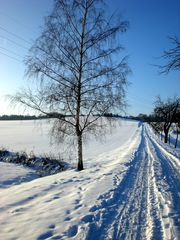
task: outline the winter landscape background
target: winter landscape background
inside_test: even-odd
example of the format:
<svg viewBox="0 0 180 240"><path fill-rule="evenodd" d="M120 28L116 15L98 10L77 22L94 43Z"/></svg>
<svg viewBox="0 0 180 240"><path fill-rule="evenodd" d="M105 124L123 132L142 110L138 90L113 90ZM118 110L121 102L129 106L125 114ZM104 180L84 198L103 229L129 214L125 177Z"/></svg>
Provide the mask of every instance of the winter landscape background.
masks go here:
<svg viewBox="0 0 180 240"><path fill-rule="evenodd" d="M179 201L180 183L180 148L175 149L161 142L159 138L148 125L140 122L127 120L117 120L116 126L103 142L96 142L93 138L86 147L85 156L85 169L81 172L70 168L63 172L54 175L38 178L37 173L21 165L0 162L0 203L1 209L0 222L1 226L0 239L79 239L87 239L91 240L98 239L178 239L180 231L179 217L180 213ZM57 149L49 147L49 138L47 134L48 123L43 121L42 125L37 131L37 126L34 121L0 122L1 134L0 138L11 149L18 151L25 150L29 152L33 151L37 154L41 154L50 148L53 155L57 153ZM62 151L59 145L58 151Z"/></svg>

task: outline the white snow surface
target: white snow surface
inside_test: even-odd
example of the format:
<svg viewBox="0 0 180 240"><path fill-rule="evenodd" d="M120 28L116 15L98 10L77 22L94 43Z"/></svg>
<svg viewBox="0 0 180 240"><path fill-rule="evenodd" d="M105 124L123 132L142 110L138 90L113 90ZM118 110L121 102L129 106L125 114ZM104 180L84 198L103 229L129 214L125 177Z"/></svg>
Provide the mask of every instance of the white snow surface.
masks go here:
<svg viewBox="0 0 180 240"><path fill-rule="evenodd" d="M24 151L28 153L32 151L36 154L46 154L51 152L55 152L54 153L58 150L58 146L51 146L48 134L50 129L50 125L48 121L44 120L32 120L30 121L0 121L0 147L8 148L9 149L15 151Z"/></svg>
<svg viewBox="0 0 180 240"><path fill-rule="evenodd" d="M0 162L0 189L3 188L7 188L13 185L19 184L23 182L28 182L39 177L34 170L16 164Z"/></svg>
<svg viewBox="0 0 180 240"><path fill-rule="evenodd" d="M73 169L51 176L35 179L28 182L20 182L15 185L8 185L8 187L0 189L0 239L7 240L13 239L22 240L68 239L83 240L103 240L110 239L114 240L149 239L180 239L180 164L179 166L180 153L179 149L174 150L161 142L147 125L132 121L121 121L120 125L117 124L117 128L101 143L91 139L85 150L85 170L79 172ZM28 135L32 129L32 122L26 122L25 125L29 127L28 131L24 126L24 131L20 131L21 138L17 137L18 129L13 129L12 123L8 123L11 129L14 133L9 142L4 130L4 142L2 135L0 138L1 142L5 143L12 149L20 150L21 147L31 150L32 146L40 152L49 147L47 140L47 136L40 136L37 130L34 134L36 141L33 145L33 138L27 140ZM25 174L13 167L6 171L6 178L11 180L13 173L19 176ZM0 176L6 167L5 163L0 163ZM20 144L21 140L24 145Z"/></svg>

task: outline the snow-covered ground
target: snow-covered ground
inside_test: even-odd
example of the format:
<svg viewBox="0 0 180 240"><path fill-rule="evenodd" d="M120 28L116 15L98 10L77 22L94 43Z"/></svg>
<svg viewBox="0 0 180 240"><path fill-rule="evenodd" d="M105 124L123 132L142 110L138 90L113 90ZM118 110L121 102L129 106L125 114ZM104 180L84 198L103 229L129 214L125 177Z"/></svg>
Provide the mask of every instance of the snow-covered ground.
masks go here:
<svg viewBox="0 0 180 240"><path fill-rule="evenodd" d="M49 121L45 120L34 120L30 121L0 121L0 147L3 147L12 151L24 151L28 154L32 152L36 155L49 156L49 155L56 156L62 158L66 161L69 160L74 163L76 158L76 149L73 145L65 144L61 144L57 145L55 144L51 145L51 138L49 135L50 129L50 125ZM138 123L134 121L121 121L121 120L114 123L116 128L112 129L108 129L111 134L101 137L101 141L92 137L87 141L86 146L83 150L85 159L91 159L102 153L111 151L120 146L132 136L136 130ZM113 140L111 139L113 135ZM85 165L87 162L85 160Z"/></svg>
<svg viewBox="0 0 180 240"><path fill-rule="evenodd" d="M10 185L6 188L0 188L0 239L7 240L13 239L24 240L65 239L86 240L101 240L108 239L117 240L125 239L129 240L134 239L180 239L180 149L175 150L168 146L161 143L148 126L132 121L121 121L121 125L116 128L104 141L100 143L92 139L86 147L85 154L85 170L80 172L72 169L58 174L42 178L35 179L29 182L20 182L16 185ZM12 149L20 150L21 146L16 143L13 138L21 142L24 138L23 147L27 148L25 140L31 142L28 146L32 147L33 139L27 140L23 131L20 140L16 138L16 132L9 143L7 139L5 143ZM36 140L35 144L37 151L42 152L44 144L48 149L47 137L39 135L40 143ZM6 172L8 180L8 174L13 174L17 169L13 167ZM0 176L6 167L0 163ZM21 176L21 171L19 171L17 176ZM3 142L3 137L1 136L0 141ZM34 134L37 136L38 130Z"/></svg>
<svg viewBox="0 0 180 240"><path fill-rule="evenodd" d="M13 185L21 184L23 182L28 182L39 177L34 170L27 168L24 167L16 164L0 162L0 191L2 187L3 188L7 188Z"/></svg>
<svg viewBox="0 0 180 240"><path fill-rule="evenodd" d="M53 153L57 152L58 148L58 146L54 146L50 145L50 142L48 134L50 129L50 124L45 120L38 121L33 120L31 121L0 121L0 147L4 147L14 151L24 151L28 153L32 151L36 154L46 154Z"/></svg>

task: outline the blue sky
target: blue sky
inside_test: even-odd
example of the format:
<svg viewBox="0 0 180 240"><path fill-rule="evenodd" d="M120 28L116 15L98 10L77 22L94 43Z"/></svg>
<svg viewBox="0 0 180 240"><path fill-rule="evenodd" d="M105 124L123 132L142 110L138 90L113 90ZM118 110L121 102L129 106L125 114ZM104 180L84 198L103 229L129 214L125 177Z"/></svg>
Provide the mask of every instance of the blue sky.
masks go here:
<svg viewBox="0 0 180 240"><path fill-rule="evenodd" d="M132 70L132 74L129 77L130 84L127 90L127 99L129 106L127 109L127 114L136 115L140 113L150 113L153 108L153 103L157 95L161 95L164 98L176 95L180 97L180 73L176 72L172 72L167 75L160 75L157 68L152 65L162 64L163 60L159 58L162 54L163 50L170 48L172 46L168 40L168 36L176 36L180 37L180 0L122 0L108 0L109 8L111 11L118 10L122 13L124 19L130 21L130 27L127 33L121 36L122 43L125 48L124 55L129 55L129 64ZM0 115L4 114L23 113L19 108L14 109L8 107L9 102L3 97L8 94L14 94L20 88L26 85L27 80L24 77L25 66L22 61L24 57L27 53L33 42L38 36L43 26L44 17L51 12L53 0L1 0L0 3L0 90Z"/></svg>

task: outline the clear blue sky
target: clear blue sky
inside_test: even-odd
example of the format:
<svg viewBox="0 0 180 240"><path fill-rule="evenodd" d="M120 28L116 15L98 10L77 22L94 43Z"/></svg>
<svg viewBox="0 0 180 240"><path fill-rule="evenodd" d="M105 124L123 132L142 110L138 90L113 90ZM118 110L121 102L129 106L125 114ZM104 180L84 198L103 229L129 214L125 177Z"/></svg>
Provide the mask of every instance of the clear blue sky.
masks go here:
<svg viewBox="0 0 180 240"><path fill-rule="evenodd" d="M109 7L112 11L117 10L121 11L125 20L129 20L130 26L129 31L122 36L122 42L125 48L124 54L129 56L129 64L132 70L132 75L128 77L131 84L127 90L127 100L130 106L127 110L127 114L135 115L141 113L150 113L153 107L153 103L157 95L161 95L164 98L176 95L180 97L180 72L172 72L167 75L158 75L158 69L152 65L163 63L162 59L158 58L162 55L163 50L172 47L167 37L177 35L180 39L180 0L174 0L108 0ZM22 113L21 109L13 109L8 107L8 101L3 96L14 93L21 87L26 85L26 80L24 76L25 67L22 61L28 50L31 46L33 42L38 36L43 25L44 17L51 12L53 0L0 0L0 115L7 114Z"/></svg>

